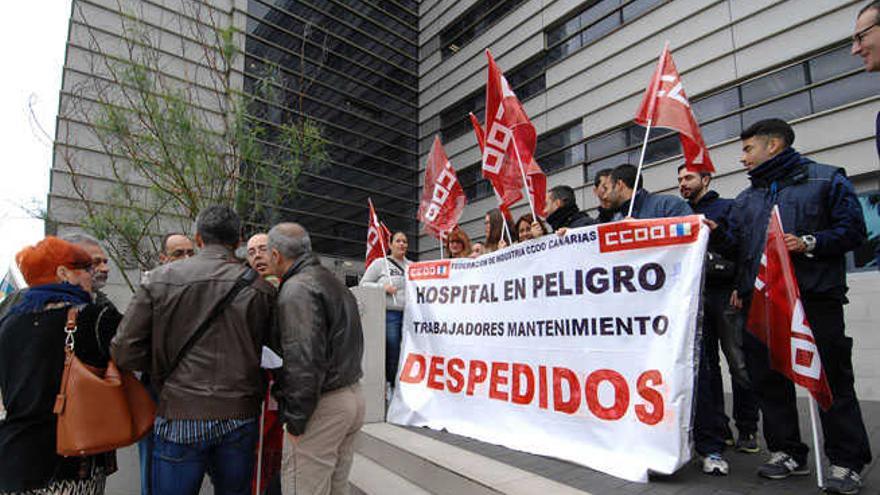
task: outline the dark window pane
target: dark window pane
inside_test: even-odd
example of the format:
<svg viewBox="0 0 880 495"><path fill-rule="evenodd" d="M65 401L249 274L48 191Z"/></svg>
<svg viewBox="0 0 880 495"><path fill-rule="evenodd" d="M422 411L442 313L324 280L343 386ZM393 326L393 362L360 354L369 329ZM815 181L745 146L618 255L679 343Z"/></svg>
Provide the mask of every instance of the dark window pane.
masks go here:
<svg viewBox="0 0 880 495"><path fill-rule="evenodd" d="M628 144L626 130L619 130L588 140L586 144L587 156L592 160L611 154L626 148Z"/></svg>
<svg viewBox="0 0 880 495"><path fill-rule="evenodd" d="M620 6L622 0L600 0L582 13L579 16L581 26L588 26L605 15L609 13L616 8Z"/></svg>
<svg viewBox="0 0 880 495"><path fill-rule="evenodd" d="M465 45L488 29L498 21L521 4L525 0L506 0L502 1L492 0L481 0L472 6L440 32L441 55L444 59L460 50Z"/></svg>
<svg viewBox="0 0 880 495"><path fill-rule="evenodd" d="M735 87L693 102L693 106L694 115L700 123L711 119L734 111L741 107L739 100L739 95L738 88Z"/></svg>
<svg viewBox="0 0 880 495"><path fill-rule="evenodd" d="M720 142L733 137L739 136L742 130L741 125L741 117L738 113L725 118L701 125L701 132L705 142L709 145Z"/></svg>
<svg viewBox="0 0 880 495"><path fill-rule="evenodd" d="M582 34L582 44L586 45L598 39L603 37L621 25L620 16L616 13L606 17L584 30Z"/></svg>
<svg viewBox="0 0 880 495"><path fill-rule="evenodd" d="M809 66L812 82L816 83L856 69L862 68L862 62L860 58L851 55L849 46L845 46L828 53L819 56L809 61Z"/></svg>
<svg viewBox="0 0 880 495"><path fill-rule="evenodd" d="M839 106L854 101L876 95L878 91L877 80L875 76L866 72L861 72L840 80L812 89L813 111L818 112Z"/></svg>
<svg viewBox="0 0 880 495"><path fill-rule="evenodd" d="M546 37L547 46L551 46L579 31L581 25L578 17L574 17L563 24L547 32Z"/></svg>
<svg viewBox="0 0 880 495"><path fill-rule="evenodd" d="M677 134L655 141L649 142L645 153L645 163L650 163L674 156L682 153L680 144L680 140Z"/></svg>
<svg viewBox="0 0 880 495"><path fill-rule="evenodd" d="M801 117L810 114L810 97L808 92L803 92L758 107L744 112L743 115L743 126L746 128L757 121L769 118L779 118L787 121Z"/></svg>
<svg viewBox="0 0 880 495"><path fill-rule="evenodd" d="M612 169L625 163L637 164L638 155L635 160L631 159L629 153L624 152L619 154L614 155L598 160L590 162L585 168L585 182L590 182L595 174L597 172L604 169Z"/></svg>
<svg viewBox="0 0 880 495"><path fill-rule="evenodd" d="M803 63L796 65L743 84L742 87L742 98L744 106L759 102L778 95L786 93L806 85L806 76Z"/></svg>
<svg viewBox="0 0 880 495"><path fill-rule="evenodd" d="M622 11L623 15L623 22L630 22L638 18L648 11L665 2L665 0L636 0L623 7Z"/></svg>

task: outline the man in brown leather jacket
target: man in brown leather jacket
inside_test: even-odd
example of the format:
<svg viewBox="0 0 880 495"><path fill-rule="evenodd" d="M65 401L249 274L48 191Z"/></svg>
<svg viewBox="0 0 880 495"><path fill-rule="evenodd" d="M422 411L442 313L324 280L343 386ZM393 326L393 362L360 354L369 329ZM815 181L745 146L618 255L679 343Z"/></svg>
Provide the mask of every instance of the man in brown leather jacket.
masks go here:
<svg viewBox="0 0 880 495"><path fill-rule="evenodd" d="M151 471L152 494L198 494L206 470L215 486L223 487L222 493L250 494L263 385L260 364L262 345L268 341L273 319L274 288L236 260L233 253L239 242L240 219L229 207L211 205L199 213L196 222L196 243L201 249L196 256L160 266L144 277L111 344L112 356L121 368L150 372L159 391L159 402L153 434L154 447ZM201 336L185 351L186 344L213 312L219 308ZM237 285L241 289L233 296L227 297Z"/></svg>
<svg viewBox="0 0 880 495"><path fill-rule="evenodd" d="M282 459L282 484L284 493L311 494L348 494L348 479L353 457L353 441L364 421L364 399L358 383L362 373L363 335L357 303L353 295L312 253L308 232L296 223L283 223L272 228L269 233L270 269L282 279L278 298L277 325L284 362L282 370L282 418L286 430Z"/></svg>

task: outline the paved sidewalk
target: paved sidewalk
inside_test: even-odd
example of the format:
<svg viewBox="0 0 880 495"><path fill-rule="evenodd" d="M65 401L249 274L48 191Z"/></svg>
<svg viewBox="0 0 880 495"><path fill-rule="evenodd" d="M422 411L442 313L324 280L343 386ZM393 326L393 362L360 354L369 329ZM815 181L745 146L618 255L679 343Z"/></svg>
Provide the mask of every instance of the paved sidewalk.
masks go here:
<svg viewBox="0 0 880 495"><path fill-rule="evenodd" d="M742 454L729 449L725 454L730 463L731 473L725 477L704 476L697 461L682 468L672 476L652 477L648 484L633 483L564 461L525 453L451 434L423 428L411 428L411 430L480 454L525 470L540 474L548 478L595 494L728 495L800 495L818 492L812 454L809 461L812 472L811 476L797 477L777 481L760 478L755 473L756 469L767 457L766 449L759 454ZM880 446L880 402L861 401L862 411L867 427L875 460L863 470L862 475L865 482L862 495L880 495L880 470L877 466ZM806 399L799 401L802 438L809 442L809 412ZM824 466L827 471L828 463L826 458Z"/></svg>

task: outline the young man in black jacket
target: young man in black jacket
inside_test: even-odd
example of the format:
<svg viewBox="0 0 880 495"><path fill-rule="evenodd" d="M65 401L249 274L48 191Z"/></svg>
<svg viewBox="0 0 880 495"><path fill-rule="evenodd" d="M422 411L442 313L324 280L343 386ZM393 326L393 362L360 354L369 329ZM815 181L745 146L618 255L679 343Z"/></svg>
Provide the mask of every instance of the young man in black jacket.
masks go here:
<svg viewBox="0 0 880 495"><path fill-rule="evenodd" d="M734 398L733 413L738 432L737 450L748 453L759 453L756 435L758 416L757 402L751 391L742 351L742 319L728 304L735 274L735 265L722 257L720 253L730 254L734 249L727 234L729 217L733 200L721 198L717 192L710 190L711 174L688 171L684 164L678 168L679 193L697 214L702 214L716 225L710 237L703 301L702 351L696 396L695 433L696 450L704 457L703 469L706 474L727 474L728 464L721 454L726 442L733 444L728 418L725 413L721 370L719 364L719 343L729 363Z"/></svg>

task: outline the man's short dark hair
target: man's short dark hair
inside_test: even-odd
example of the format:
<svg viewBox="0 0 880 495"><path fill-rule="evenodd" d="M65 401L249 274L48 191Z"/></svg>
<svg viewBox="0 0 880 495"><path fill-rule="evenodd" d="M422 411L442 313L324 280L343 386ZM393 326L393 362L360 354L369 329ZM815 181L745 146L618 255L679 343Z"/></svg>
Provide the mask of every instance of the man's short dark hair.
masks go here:
<svg viewBox="0 0 880 495"><path fill-rule="evenodd" d="M576 201L574 191L572 187L565 185L559 185L550 189L550 194L552 194L552 198L560 201L563 206L574 205L576 206Z"/></svg>
<svg viewBox="0 0 880 495"><path fill-rule="evenodd" d="M861 15L868 11L872 9L874 10L874 24L880 24L880 0L875 0L870 2L861 9L856 17L861 17Z"/></svg>
<svg viewBox="0 0 880 495"><path fill-rule="evenodd" d="M596 172L594 176L593 183L594 185L598 185L603 177L610 177L612 173L612 168L606 168Z"/></svg>
<svg viewBox="0 0 880 495"><path fill-rule="evenodd" d="M202 241L206 244L220 244L230 246L234 246L238 243L241 225L240 217L230 207L221 205L211 205L200 211L196 219L196 231L201 237Z"/></svg>
<svg viewBox="0 0 880 495"><path fill-rule="evenodd" d="M711 173L707 172L699 172L700 177L707 177L711 178L712 177ZM681 170L686 168L688 164L684 163L677 168L677 172L681 173Z"/></svg>
<svg viewBox="0 0 880 495"><path fill-rule="evenodd" d="M773 119L767 119L756 122L743 131L740 136L741 140L746 140L756 136L774 137L782 139L787 147L793 146L795 135L793 130L789 124L782 119Z"/></svg>
<svg viewBox="0 0 880 495"><path fill-rule="evenodd" d="M622 164L616 167L612 170L611 177L612 184L616 184L619 181L623 181L626 186L634 190L638 189L635 184L637 173L637 167L627 163L626 164ZM641 185L641 178L639 178L639 188Z"/></svg>

